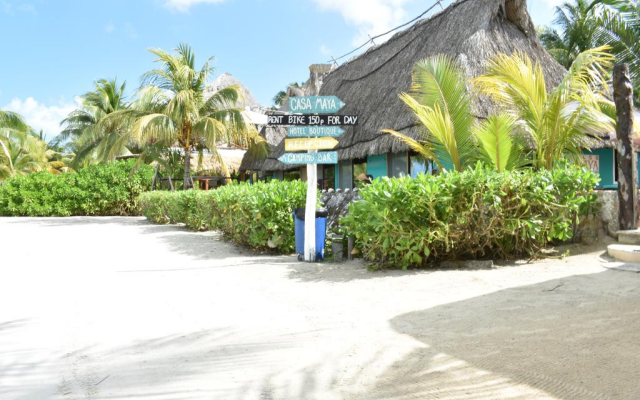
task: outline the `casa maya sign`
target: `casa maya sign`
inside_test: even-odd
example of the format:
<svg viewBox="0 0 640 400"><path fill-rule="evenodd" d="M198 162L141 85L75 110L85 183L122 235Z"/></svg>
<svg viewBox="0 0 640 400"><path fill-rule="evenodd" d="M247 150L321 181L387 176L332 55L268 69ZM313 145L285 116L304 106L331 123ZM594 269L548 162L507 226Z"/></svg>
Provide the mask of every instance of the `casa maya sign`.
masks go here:
<svg viewBox="0 0 640 400"><path fill-rule="evenodd" d="M290 97L288 102L289 112L295 113L310 114L334 113L342 109L346 105L337 96L300 96L298 97Z"/></svg>

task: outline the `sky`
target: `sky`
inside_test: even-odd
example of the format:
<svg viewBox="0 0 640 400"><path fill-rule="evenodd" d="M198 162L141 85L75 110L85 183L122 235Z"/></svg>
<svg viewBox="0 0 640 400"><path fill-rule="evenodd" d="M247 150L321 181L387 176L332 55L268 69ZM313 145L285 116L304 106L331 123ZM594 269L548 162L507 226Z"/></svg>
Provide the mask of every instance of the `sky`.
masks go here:
<svg viewBox="0 0 640 400"><path fill-rule="evenodd" d="M223 73L230 73L251 90L255 98L264 106L271 106L273 96L293 81L303 82L308 79L310 63L323 63L350 51L366 41L369 35L373 36L413 19L434 4L435 0L0 0L0 36L3 44L0 59L0 109L19 112L32 127L43 130L50 139L60 132L60 121L79 106L79 96L93 89L94 80L104 78L127 82L127 95L132 98L140 83L139 78L144 72L154 68L154 57L146 50L150 48L174 49L179 43L188 43L195 50L197 66L213 55L216 69L212 79ZM553 19L553 8L564 0L528 0L529 11L536 25L549 25ZM443 0L443 6L448 6L454 0Z"/></svg>

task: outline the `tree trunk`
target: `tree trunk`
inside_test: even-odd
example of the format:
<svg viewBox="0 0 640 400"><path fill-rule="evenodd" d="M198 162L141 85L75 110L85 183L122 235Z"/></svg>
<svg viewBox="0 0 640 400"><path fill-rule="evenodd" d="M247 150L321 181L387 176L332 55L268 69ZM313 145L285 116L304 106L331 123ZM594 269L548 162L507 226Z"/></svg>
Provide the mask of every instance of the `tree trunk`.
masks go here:
<svg viewBox="0 0 640 400"><path fill-rule="evenodd" d="M631 230L637 228L636 207L637 183L634 179L634 173L635 168L631 138L633 131L633 105L632 101L633 95L628 64L621 64L614 67L613 75L614 97L617 115L617 144L616 149L618 157L617 167L618 171L619 222L621 230Z"/></svg>
<svg viewBox="0 0 640 400"><path fill-rule="evenodd" d="M188 148L184 148L185 153L184 168L183 185L183 189L186 190L189 188L190 184L190 152Z"/></svg>

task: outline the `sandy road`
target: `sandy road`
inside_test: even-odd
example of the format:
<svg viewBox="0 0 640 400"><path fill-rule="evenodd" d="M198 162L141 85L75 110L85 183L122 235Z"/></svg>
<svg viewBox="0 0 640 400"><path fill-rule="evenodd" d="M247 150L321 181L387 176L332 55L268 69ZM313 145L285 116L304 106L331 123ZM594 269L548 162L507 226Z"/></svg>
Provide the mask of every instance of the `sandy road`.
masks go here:
<svg viewBox="0 0 640 400"><path fill-rule="evenodd" d="M256 255L223 242L215 233L191 233L179 227L153 226L140 218L56 218L48 219L0 219L0 400L134 399L155 400L184 399L495 399L640 399L640 274L603 269L599 249L564 259L481 270L367 272L360 263L303 265L291 257Z"/></svg>

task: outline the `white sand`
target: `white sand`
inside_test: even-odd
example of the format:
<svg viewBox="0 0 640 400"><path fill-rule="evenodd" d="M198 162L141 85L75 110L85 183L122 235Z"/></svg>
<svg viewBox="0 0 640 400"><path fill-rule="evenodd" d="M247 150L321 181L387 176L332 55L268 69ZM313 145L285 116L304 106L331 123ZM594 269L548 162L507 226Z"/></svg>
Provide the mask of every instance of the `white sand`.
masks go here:
<svg viewBox="0 0 640 400"><path fill-rule="evenodd" d="M290 257L256 255L221 241L215 233L191 233L180 227L154 226L139 218L58 218L49 219L0 219L0 400L97 399L167 400L172 399L491 399L640 399L640 274L602 269L604 247L564 259L481 270L367 272L359 261L347 264L303 264Z"/></svg>

